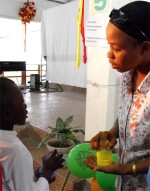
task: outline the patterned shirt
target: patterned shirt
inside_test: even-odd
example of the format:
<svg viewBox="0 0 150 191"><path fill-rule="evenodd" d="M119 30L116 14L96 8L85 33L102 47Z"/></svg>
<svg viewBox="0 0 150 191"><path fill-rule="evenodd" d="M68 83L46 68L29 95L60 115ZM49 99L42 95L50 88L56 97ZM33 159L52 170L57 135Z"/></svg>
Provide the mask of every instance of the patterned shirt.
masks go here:
<svg viewBox="0 0 150 191"><path fill-rule="evenodd" d="M118 114L119 128L119 163L124 164L136 162L145 158L150 157L150 71L141 83L136 91L137 92L132 93L132 77L135 71L131 70L123 74L121 79L120 98ZM145 191L147 186L146 179L146 174L138 174L136 175L128 175L118 176L117 183L117 191L123 190L124 191Z"/></svg>

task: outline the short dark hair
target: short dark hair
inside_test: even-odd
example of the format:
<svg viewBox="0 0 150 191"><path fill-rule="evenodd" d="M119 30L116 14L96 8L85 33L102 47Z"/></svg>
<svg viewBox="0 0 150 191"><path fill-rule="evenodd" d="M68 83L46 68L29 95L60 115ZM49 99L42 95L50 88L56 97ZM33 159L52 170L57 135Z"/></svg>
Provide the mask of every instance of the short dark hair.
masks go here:
<svg viewBox="0 0 150 191"><path fill-rule="evenodd" d="M14 99L13 92L11 87L15 85L15 83L11 80L7 78L3 77L0 77L0 113L3 109L4 108L10 105L11 104L13 99Z"/></svg>

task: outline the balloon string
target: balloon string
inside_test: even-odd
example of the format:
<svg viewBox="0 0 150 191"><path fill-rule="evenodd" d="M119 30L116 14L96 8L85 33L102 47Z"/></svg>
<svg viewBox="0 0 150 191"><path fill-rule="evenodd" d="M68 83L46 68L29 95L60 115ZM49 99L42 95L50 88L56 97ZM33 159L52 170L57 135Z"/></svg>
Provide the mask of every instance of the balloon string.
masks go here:
<svg viewBox="0 0 150 191"><path fill-rule="evenodd" d="M86 187L86 181L87 180L83 179L83 190L85 191Z"/></svg>
<svg viewBox="0 0 150 191"><path fill-rule="evenodd" d="M64 191L64 189L66 185L68 179L70 175L70 171L68 171L68 172L63 185L61 191Z"/></svg>

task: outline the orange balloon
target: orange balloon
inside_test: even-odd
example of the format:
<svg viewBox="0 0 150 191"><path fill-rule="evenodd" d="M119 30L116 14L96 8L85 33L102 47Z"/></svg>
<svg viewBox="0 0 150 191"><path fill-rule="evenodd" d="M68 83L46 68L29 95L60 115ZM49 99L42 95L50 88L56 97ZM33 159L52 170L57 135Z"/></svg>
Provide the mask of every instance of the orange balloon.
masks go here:
<svg viewBox="0 0 150 191"><path fill-rule="evenodd" d="M94 177L91 182L91 191L103 191L101 187L99 185L95 177Z"/></svg>

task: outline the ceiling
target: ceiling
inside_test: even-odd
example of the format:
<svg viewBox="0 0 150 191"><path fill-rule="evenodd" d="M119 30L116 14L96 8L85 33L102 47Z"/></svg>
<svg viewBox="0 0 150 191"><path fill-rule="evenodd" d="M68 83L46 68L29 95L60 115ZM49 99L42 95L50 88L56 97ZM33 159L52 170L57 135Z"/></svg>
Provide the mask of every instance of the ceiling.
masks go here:
<svg viewBox="0 0 150 191"><path fill-rule="evenodd" d="M63 3L61 4L67 3L72 1L70 0L45 0L48 1L58 3Z"/></svg>
<svg viewBox="0 0 150 191"><path fill-rule="evenodd" d="M68 3L76 0L29 0L30 1L36 2L34 3L37 4L35 3L42 4L48 4L48 5L53 7L54 6L58 6L56 5ZM26 2L27 0L11 0L13 1Z"/></svg>
<svg viewBox="0 0 150 191"><path fill-rule="evenodd" d="M24 3L28 1L28 0L6 0L0 0L0 17L7 18L18 19L18 10L22 7ZM64 4L72 2L77 0L29 0L30 1L35 3L35 8L36 6L37 12L34 21L40 22L41 21L41 17L43 10L44 10L58 6L64 5Z"/></svg>

